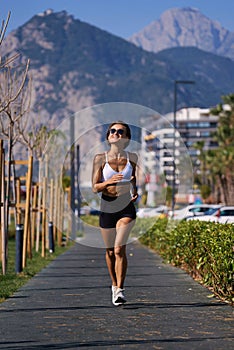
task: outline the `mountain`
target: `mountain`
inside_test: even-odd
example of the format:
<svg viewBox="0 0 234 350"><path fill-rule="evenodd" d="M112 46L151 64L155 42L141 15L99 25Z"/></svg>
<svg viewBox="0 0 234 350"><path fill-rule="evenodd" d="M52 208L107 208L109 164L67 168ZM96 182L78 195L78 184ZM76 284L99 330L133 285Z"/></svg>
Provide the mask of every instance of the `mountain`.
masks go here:
<svg viewBox="0 0 234 350"><path fill-rule="evenodd" d="M74 18L65 11L54 13L50 10L46 12L35 16L22 26L8 35L1 46L1 56L3 57L20 51L22 56L22 63L25 58L30 58L30 72L33 78L32 102L34 113L41 123L55 125L66 117L86 107L107 102L129 102L149 107L163 114L173 111L173 88L174 80L194 80L196 84L190 87L178 86L178 107L187 106L209 107L215 105L221 101L221 96L233 92L234 70L234 63L231 59L222 57L206 52L194 47L184 47L167 49L157 53L148 52L127 41L98 28Z"/></svg>
<svg viewBox="0 0 234 350"><path fill-rule="evenodd" d="M173 8L164 12L161 16L159 20L154 21L137 33L136 33L129 38L129 41L142 48L148 51L155 52L174 47L185 47L192 46L208 52L230 58L234 61L234 32L231 32L223 28L217 21L213 21L202 14L198 9L192 8Z"/></svg>

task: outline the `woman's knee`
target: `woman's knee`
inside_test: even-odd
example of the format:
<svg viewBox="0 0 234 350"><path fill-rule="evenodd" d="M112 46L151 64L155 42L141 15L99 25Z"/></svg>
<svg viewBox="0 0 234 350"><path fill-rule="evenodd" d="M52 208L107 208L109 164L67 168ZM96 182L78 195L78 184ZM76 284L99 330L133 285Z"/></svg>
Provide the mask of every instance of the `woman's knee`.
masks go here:
<svg viewBox="0 0 234 350"><path fill-rule="evenodd" d="M125 246L117 246L114 248L114 252L115 256L119 256L121 257L125 255Z"/></svg>
<svg viewBox="0 0 234 350"><path fill-rule="evenodd" d="M108 248L107 250L106 248L106 254L109 255L107 256L111 258L114 257L115 253L114 248Z"/></svg>

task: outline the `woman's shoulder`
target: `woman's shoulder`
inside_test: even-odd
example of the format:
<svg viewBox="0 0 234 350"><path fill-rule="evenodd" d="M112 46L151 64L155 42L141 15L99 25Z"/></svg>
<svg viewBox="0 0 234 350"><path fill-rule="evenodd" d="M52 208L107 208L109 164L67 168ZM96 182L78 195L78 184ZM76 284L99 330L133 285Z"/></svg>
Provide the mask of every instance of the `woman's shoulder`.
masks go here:
<svg viewBox="0 0 234 350"><path fill-rule="evenodd" d="M96 163L103 163L104 160L105 162L106 157L105 152L103 153L99 153L95 155L94 160Z"/></svg>
<svg viewBox="0 0 234 350"><path fill-rule="evenodd" d="M132 152L128 152L129 156L129 160L134 163L137 163L138 158L137 154Z"/></svg>

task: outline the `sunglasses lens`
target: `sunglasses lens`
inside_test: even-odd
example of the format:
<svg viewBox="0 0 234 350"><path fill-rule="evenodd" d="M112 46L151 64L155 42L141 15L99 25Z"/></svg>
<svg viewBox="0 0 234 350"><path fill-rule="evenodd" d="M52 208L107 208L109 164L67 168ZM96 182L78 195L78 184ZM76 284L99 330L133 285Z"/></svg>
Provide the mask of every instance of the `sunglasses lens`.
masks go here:
<svg viewBox="0 0 234 350"><path fill-rule="evenodd" d="M117 132L118 135L123 135L124 134L124 130L122 129L117 129L113 128L111 129L110 130L110 134L115 134Z"/></svg>

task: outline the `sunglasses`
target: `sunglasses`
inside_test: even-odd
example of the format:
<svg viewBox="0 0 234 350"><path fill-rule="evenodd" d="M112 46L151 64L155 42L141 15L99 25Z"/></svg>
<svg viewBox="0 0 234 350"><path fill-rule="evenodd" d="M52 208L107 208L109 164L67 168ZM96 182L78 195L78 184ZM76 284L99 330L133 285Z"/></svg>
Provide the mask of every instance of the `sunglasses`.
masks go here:
<svg viewBox="0 0 234 350"><path fill-rule="evenodd" d="M114 134L117 133L119 135L123 135L124 134L124 130L123 129L119 129L111 128L110 130L110 134Z"/></svg>

